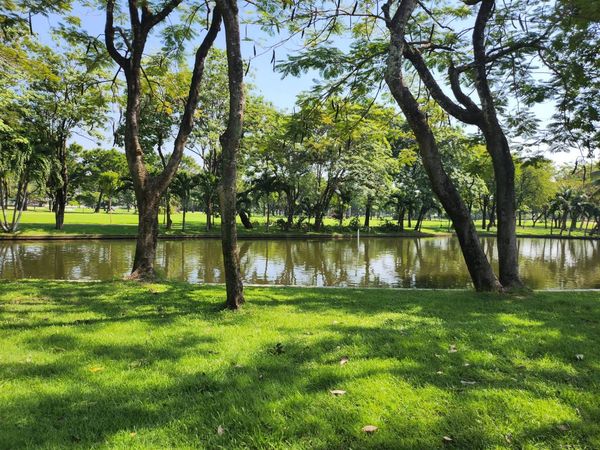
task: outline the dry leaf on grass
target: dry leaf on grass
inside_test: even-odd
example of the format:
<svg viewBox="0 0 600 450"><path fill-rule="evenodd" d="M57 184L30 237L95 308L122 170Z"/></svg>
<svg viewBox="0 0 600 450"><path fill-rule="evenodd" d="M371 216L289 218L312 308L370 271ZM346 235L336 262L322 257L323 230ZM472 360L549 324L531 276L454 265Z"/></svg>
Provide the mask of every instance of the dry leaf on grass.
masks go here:
<svg viewBox="0 0 600 450"><path fill-rule="evenodd" d="M217 434L219 435L223 435L225 430L224 430L223 426L219 425L217 428Z"/></svg>
<svg viewBox="0 0 600 450"><path fill-rule="evenodd" d="M474 381L460 380L461 384L466 385L474 385L478 382Z"/></svg>
<svg viewBox="0 0 600 450"><path fill-rule="evenodd" d="M334 389L336 390L332 390L328 391L333 395L336 396L341 396L347 393L346 392L345 390Z"/></svg>
<svg viewBox="0 0 600 450"><path fill-rule="evenodd" d="M104 368L102 367L93 367L89 369L89 370L93 373L99 372L104 370Z"/></svg>
<svg viewBox="0 0 600 450"><path fill-rule="evenodd" d="M367 425L362 428L362 430L363 432L368 433L373 433L377 431L378 429L378 427L373 425Z"/></svg>
<svg viewBox="0 0 600 450"><path fill-rule="evenodd" d="M340 360L340 365L342 365L342 366L348 363L349 359L348 357L342 357Z"/></svg>
<svg viewBox="0 0 600 450"><path fill-rule="evenodd" d="M451 344L449 347L449 348L448 352L450 353L454 353L458 352L458 350L456 346L457 345Z"/></svg>
<svg viewBox="0 0 600 450"><path fill-rule="evenodd" d="M443 436L442 440L444 443L448 443L453 442L453 439L449 436Z"/></svg>

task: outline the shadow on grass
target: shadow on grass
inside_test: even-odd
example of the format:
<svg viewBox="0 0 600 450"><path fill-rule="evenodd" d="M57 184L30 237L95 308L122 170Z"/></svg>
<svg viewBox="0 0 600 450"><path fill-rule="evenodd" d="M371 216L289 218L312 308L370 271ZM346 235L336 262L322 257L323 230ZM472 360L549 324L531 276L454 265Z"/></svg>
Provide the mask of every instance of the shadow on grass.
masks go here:
<svg viewBox="0 0 600 450"><path fill-rule="evenodd" d="M470 448L540 446L596 447L600 443L599 366L594 357L600 344L600 330L590 322L600 318L600 301L584 294L567 301L554 294L534 295L523 298L503 298L457 291L421 292L385 290L247 289L248 304L241 313L221 311L223 288L199 288L181 284L142 285L123 283L70 284L33 282L4 284L0 329L25 359L30 352L33 360L12 361L0 360L0 377L15 389L0 405L0 448L82 446L244 448ZM359 431L368 422L381 428L372 436ZM347 395L337 398L329 395L329 389L347 389ZM453 439L444 444L443 435Z"/></svg>

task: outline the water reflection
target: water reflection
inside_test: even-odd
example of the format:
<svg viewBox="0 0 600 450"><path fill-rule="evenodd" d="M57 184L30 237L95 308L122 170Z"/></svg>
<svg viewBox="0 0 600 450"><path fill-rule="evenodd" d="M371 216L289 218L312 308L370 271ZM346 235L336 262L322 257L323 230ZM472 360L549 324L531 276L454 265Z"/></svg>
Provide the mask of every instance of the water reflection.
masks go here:
<svg viewBox="0 0 600 450"><path fill-rule="evenodd" d="M470 282L462 258L457 240L453 238L372 238L356 240L240 240L240 256L244 279L247 283L314 286L375 286L449 288L470 287ZM74 279L111 279L126 276L133 261L134 241L100 241L22 242L0 242L0 277L8 279L29 278ZM596 241L541 239L519 239L522 275L529 286L535 288L600 288L600 243ZM221 249L219 240L187 240L183 241L161 241L158 246L157 267L167 278L198 283L223 282ZM495 262L498 256L494 238L485 238L483 247Z"/></svg>

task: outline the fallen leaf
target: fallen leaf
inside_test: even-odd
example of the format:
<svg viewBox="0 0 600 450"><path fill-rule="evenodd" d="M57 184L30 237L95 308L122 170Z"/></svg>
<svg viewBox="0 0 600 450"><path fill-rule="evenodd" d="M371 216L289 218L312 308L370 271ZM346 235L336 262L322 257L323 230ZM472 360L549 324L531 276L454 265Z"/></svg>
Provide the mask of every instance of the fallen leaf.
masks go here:
<svg viewBox="0 0 600 450"><path fill-rule="evenodd" d="M453 442L453 439L449 436L443 436L442 440L444 443L448 443Z"/></svg>
<svg viewBox="0 0 600 450"><path fill-rule="evenodd" d="M443 375L443 371L437 371L436 374L441 375Z"/></svg>
<svg viewBox="0 0 600 450"><path fill-rule="evenodd" d="M349 358L347 357L342 357L340 361L340 365L342 365L342 366L348 363L349 362Z"/></svg>
<svg viewBox="0 0 600 450"><path fill-rule="evenodd" d="M378 429L378 427L373 425L367 425L362 428L362 430L363 432L368 433L373 433L377 431Z"/></svg>
<svg viewBox="0 0 600 450"><path fill-rule="evenodd" d="M219 425L217 428L217 434L219 435L223 435L225 430L224 430L223 426Z"/></svg>
<svg viewBox="0 0 600 450"><path fill-rule="evenodd" d="M570 428L568 424L559 424L557 427L560 431L564 431L565 432L569 430Z"/></svg>
<svg viewBox="0 0 600 450"><path fill-rule="evenodd" d="M472 381L460 380L461 384L466 385L474 385L478 382L474 381Z"/></svg>
<svg viewBox="0 0 600 450"><path fill-rule="evenodd" d="M470 365L470 363L464 363L464 367L469 367Z"/></svg>
<svg viewBox="0 0 600 450"><path fill-rule="evenodd" d="M576 360L580 361L584 359L584 355L582 354L576 354L575 356Z"/></svg>
<svg viewBox="0 0 600 450"><path fill-rule="evenodd" d="M131 437L135 437L137 434L137 432L131 432L130 435Z"/></svg>
<svg viewBox="0 0 600 450"><path fill-rule="evenodd" d="M93 367L89 369L89 370L93 373L99 372L104 370L104 368L102 367Z"/></svg>
<svg viewBox="0 0 600 450"><path fill-rule="evenodd" d="M511 444L512 442L512 435L513 434L509 433L504 436L504 437L507 443Z"/></svg>
<svg viewBox="0 0 600 450"><path fill-rule="evenodd" d="M458 352L457 347L456 349L456 345L452 344L449 347L449 348L448 352L450 353L454 353Z"/></svg>
<svg viewBox="0 0 600 450"><path fill-rule="evenodd" d="M334 389L336 390L332 390L328 391L333 395L336 396L341 396L347 393L346 392L345 390Z"/></svg>

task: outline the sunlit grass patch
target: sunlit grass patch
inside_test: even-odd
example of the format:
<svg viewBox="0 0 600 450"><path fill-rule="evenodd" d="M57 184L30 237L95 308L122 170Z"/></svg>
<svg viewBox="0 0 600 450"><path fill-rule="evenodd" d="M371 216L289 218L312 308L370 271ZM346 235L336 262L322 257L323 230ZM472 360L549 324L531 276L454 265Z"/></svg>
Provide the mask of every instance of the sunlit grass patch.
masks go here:
<svg viewBox="0 0 600 450"><path fill-rule="evenodd" d="M598 448L600 442L600 375L597 349L600 344L600 299L597 293L549 293L534 293L523 299L458 291L347 290L270 288L247 288L247 303L239 313L222 310L224 288L171 283L142 284L122 282L88 283L25 281L0 285L0 448L110 447L127 448L163 448L184 447L217 448ZM361 431L366 424L378 427L374 434Z"/></svg>

